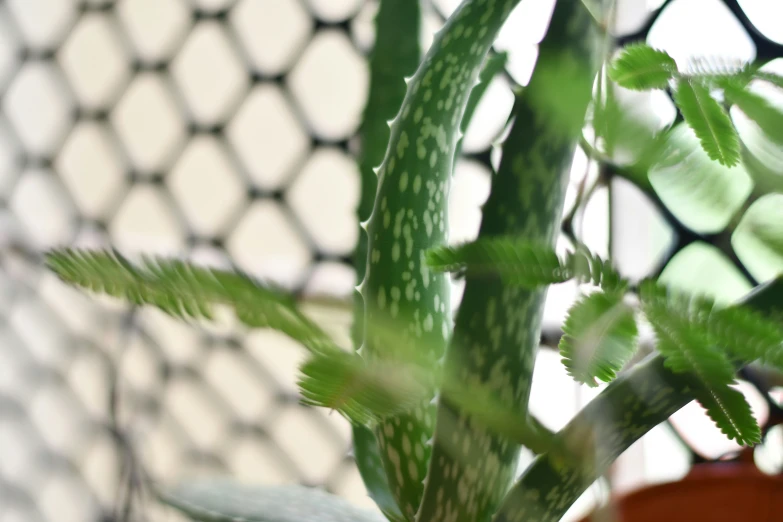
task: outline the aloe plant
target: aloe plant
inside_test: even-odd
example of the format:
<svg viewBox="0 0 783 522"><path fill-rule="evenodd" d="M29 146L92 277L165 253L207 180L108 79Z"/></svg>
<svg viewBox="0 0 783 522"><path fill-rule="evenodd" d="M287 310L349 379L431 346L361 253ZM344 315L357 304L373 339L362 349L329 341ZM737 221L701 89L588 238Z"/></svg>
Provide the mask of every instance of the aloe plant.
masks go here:
<svg viewBox="0 0 783 522"><path fill-rule="evenodd" d="M376 46L370 58L371 86L361 134L362 197L357 214L362 229L354 260L361 283L354 298L353 351L346 351L301 311L296 300L272 285L240 273L201 268L182 261L149 258L135 264L118 252L63 249L48 253L48 266L67 283L160 309L178 318L211 319L213 305L228 305L248 328L275 328L303 344L311 354L301 368L300 389L304 404L337 410L352 423L356 463L370 495L386 518L394 522L556 521L629 445L690 401L699 400L725 435L748 446L760 441L760 431L743 396L733 388L738 368L755 360L783 371L783 276L769 278L742 301L726 308L705 296L683 293L650 278L636 285L578 241L564 257L555 250L573 155L581 141L596 161L611 163L613 140L632 137L639 156L625 176L649 193L657 189L646 177L651 167L680 162L696 153L728 169L742 163L742 140L726 110L734 106L777 141L783 114L750 88L756 80L783 86L782 78L752 65L728 69L703 65L683 73L665 52L638 44L629 46L600 74L612 42L604 30L611 2L557 1L530 83L516 92L510 127L476 241L448 245L447 205L450 181L465 129L488 81L501 69L506 57L490 53L494 39L518 0L465 0L448 19L423 58L417 42L421 14L418 0L382 0L376 21ZM227 481L197 482L159 489L160 499L198 521L377 520L377 514L356 510L325 493L301 487L251 488ZM547 286L574 279L593 288L570 308L559 347L569 375L586 386L611 383L559 433L551 434L527 411ZM669 89L685 121L655 134L636 127L601 90L606 81L629 90ZM658 352L630 369L642 316L653 326ZM778 253L782 230L754 213L736 232L763 221L765 233L752 232ZM456 317L451 318L450 272L466 278L466 289ZM513 484L521 446L540 455ZM586 120L602 143L588 148L581 135ZM692 133L694 149L683 149L681 134Z"/></svg>

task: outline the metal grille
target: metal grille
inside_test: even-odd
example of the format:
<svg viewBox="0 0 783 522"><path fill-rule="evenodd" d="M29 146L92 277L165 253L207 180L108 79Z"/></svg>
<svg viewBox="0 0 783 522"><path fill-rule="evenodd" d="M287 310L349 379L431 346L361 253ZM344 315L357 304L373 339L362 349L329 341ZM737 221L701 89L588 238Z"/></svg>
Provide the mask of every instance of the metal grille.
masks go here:
<svg viewBox="0 0 783 522"><path fill-rule="evenodd" d="M370 506L349 454L350 432L341 417L298 406L294 381L302 349L274 332L245 332L236 327L186 326L152 310L129 311L115 302L99 301L65 287L40 268L34 253L54 245L116 246L125 252L177 255L220 266L234 265L296 291L349 297L355 280L349 260L357 235L353 212L358 198L358 173L351 157L367 89L365 52L372 44L373 2L360 0L7 0L0 3L0 243L0 522L116 520L115 510L137 477L129 448L152 478L163 481L199 473L229 473L244 480L262 483L297 482L316 485ZM511 105L511 82L525 82L535 41L522 45L507 77L496 82L468 134L452 195L453 241L475 234L494 156L490 144L503 127ZM653 250L659 254L645 274L663 268L677 251L698 240L720 244L725 236L696 234L669 213L663 215L667 237L623 250L623 229L616 224L631 215L625 198L641 197L626 187L615 187L611 174L595 194L585 232L607 220L611 189L612 227L620 249L613 252L621 266L634 267ZM782 48L751 25L748 15L761 24L766 13L752 2L725 1L758 58L780 57ZM635 40L657 30L666 36L661 6L630 0L621 31ZM554 333L576 289L552 290L545 326ZM458 1L433 1L427 20L424 42ZM175 520L151 502L142 508L148 520ZM630 219L659 220L661 209L648 204ZM588 238L597 251L609 252L605 230ZM338 336L346 336L343 316L327 318ZM575 165L570 202L586 170ZM706 13L726 8L719 1L704 1ZM745 276L750 275L735 256L729 257ZM701 1L678 0L670 10ZM500 44L515 47L510 32Z"/></svg>

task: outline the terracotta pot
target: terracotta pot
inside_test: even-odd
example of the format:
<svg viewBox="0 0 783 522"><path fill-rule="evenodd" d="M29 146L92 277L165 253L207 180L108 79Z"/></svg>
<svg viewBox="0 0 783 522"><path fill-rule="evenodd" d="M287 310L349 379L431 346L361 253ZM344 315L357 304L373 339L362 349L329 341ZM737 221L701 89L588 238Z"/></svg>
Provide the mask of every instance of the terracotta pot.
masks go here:
<svg viewBox="0 0 783 522"><path fill-rule="evenodd" d="M613 517L586 517L582 522L612 521L617 522L783 522L783 476L764 475L752 464L742 462L699 464L681 481L652 486L638 490L616 500L612 505Z"/></svg>

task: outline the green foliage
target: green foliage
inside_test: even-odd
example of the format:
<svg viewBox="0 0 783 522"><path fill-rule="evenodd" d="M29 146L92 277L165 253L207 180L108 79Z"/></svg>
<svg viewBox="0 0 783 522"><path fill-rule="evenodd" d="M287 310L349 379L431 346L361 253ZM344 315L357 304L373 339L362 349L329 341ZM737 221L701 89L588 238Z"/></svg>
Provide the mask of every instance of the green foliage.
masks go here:
<svg viewBox="0 0 783 522"><path fill-rule="evenodd" d="M499 275L506 283L532 288L543 285L564 282L572 276L550 246L504 237L481 239L456 246L445 246L432 249L427 252L427 262L430 267L436 270L454 272L462 272L471 276L482 276Z"/></svg>
<svg viewBox="0 0 783 522"><path fill-rule="evenodd" d="M637 90L664 89L677 71L676 61L665 52L651 47L645 44L632 44L625 47L620 55L612 64L609 70L609 78L621 86L630 89Z"/></svg>
<svg viewBox="0 0 783 522"><path fill-rule="evenodd" d="M404 365L374 360L367 362L355 354L335 350L328 353L317 354L304 363L300 369L302 374L298 384L305 404L313 406L319 406L339 411L355 424L372 427L379 420L404 411L432 395L435 391L428 384L426 369L412 365Z"/></svg>
<svg viewBox="0 0 783 522"><path fill-rule="evenodd" d="M567 371L576 381L593 387L598 385L596 379L606 382L613 380L620 369L628 362L635 351L638 332L633 308L623 302L623 294L596 292L583 297L570 308L565 322L559 348Z"/></svg>
<svg viewBox="0 0 783 522"><path fill-rule="evenodd" d="M377 188L377 177L375 169L383 161L391 131L387 122L396 115L406 94L405 78L414 74L422 57L419 39L421 24L421 0L383 0L379 6L375 21L375 39L369 58L370 79L368 97L363 116L360 131L360 150L357 158L361 174L361 193L357 211L358 238L353 263L358 281L363 280L367 268L368 238L359 225L369 219L374 205ZM374 433L367 426L354 424L352 428L354 458L369 495L390 521L399 522L405 520L391 490L384 470L379 446ZM353 322L351 331L353 346L357 350L364 340L364 302L360 293L355 290Z"/></svg>
<svg viewBox="0 0 783 522"><path fill-rule="evenodd" d="M750 445L760 442L760 431L749 405L742 394L731 386L735 384L735 369L727 355L715 345L715 341L702 326L703 317L710 314L710 304L704 300L687 298L664 290L652 284L644 284L641 290L642 307L656 334L658 351L664 356L666 366L676 373L687 373L694 377L696 385L691 391L716 424L729 439L735 439L737 443ZM722 316L723 321L729 321L734 316Z"/></svg>
<svg viewBox="0 0 783 522"><path fill-rule="evenodd" d="M283 332L315 353L333 349L334 343L322 330L298 310L290 296L283 292L240 273L199 267L180 260L146 258L137 266L117 252L62 249L47 253L46 260L48 267L67 283L95 292L123 299L135 305L150 305L180 319L213 319L213 306L222 305L230 307L242 323L253 328L271 328Z"/></svg>
<svg viewBox="0 0 783 522"><path fill-rule="evenodd" d="M583 448L591 458L587 459L562 459L552 455L544 455L534 461L510 491L494 518L494 522L508 522L521 519L542 522L558 522L573 504L594 482L605 473L613 461L647 433L695 398L692 390L699 386L698 380L689 373L675 373L665 366L663 357L659 354L635 366L610 384L572 419L564 429L557 433L553 442L554 447L568 447ZM758 287L733 306L742 306L753 310L769 319L783 316L783 275ZM557 495L549 494L553 490L559 491ZM740 360L740 365L749 362Z"/></svg>
<svg viewBox="0 0 783 522"><path fill-rule="evenodd" d="M565 261L565 270L570 278L575 278L578 282L589 283L600 287L607 292L624 292L628 285L628 283L616 270L608 260L604 260L594 253L590 251L586 245L580 243L576 245L574 252L568 254Z"/></svg>
<svg viewBox="0 0 783 522"><path fill-rule="evenodd" d="M385 519L373 512L356 508L347 501L318 489L292 485L255 487L222 479L203 479L179 484L173 488L159 492L161 500L196 521L213 522L381 522Z"/></svg>
<svg viewBox="0 0 783 522"><path fill-rule="evenodd" d="M676 84L673 95L676 103L686 122L694 131L705 151L711 159L730 167L736 165L740 158L740 149L739 138L727 113L711 95L708 86L697 80L681 78Z"/></svg>
<svg viewBox="0 0 783 522"><path fill-rule="evenodd" d="M587 282L597 285L608 291L620 291L626 287L627 283L610 264L594 254L584 245L578 244L574 252L568 253L565 259L560 259L552 247L541 243L511 237L500 236L488 238L482 238L456 246L442 246L427 251L427 263L434 270L462 273L474 277L499 276L505 283L530 289L551 284L560 283L574 278L581 282Z"/></svg>

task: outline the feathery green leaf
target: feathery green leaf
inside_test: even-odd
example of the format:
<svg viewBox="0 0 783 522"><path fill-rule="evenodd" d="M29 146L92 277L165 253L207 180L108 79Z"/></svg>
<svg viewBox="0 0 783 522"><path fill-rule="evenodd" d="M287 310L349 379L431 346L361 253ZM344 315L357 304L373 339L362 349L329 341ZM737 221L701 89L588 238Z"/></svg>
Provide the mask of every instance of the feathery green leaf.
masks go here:
<svg viewBox="0 0 783 522"><path fill-rule="evenodd" d="M713 310L706 322L707 328L713 341L726 350L734 357L744 361L751 361L758 360L783 371L783 325L769 319L745 306L736 306Z"/></svg>
<svg viewBox="0 0 783 522"><path fill-rule="evenodd" d="M658 351L664 356L666 367L677 373L686 373L693 376L697 384L691 391L721 431L730 439L735 439L739 444L750 445L760 441L760 429L744 396L731 386L735 384L735 368L727 356L715 347L707 331L699 327L699 323L688 319L709 314L709 303L699 299L692 299L667 291L653 283L646 282L641 288L642 307L656 334Z"/></svg>
<svg viewBox="0 0 783 522"><path fill-rule="evenodd" d="M118 252L63 249L47 253L46 260L48 267L67 283L95 292L126 300L135 305L152 305L179 319L213 319L213 305L225 305L233 309L238 319L247 326L255 328L270 328L281 331L314 352L333 349L334 343L322 330L297 309L291 297L283 292L240 273L199 267L180 260L146 258L136 266Z"/></svg>
<svg viewBox="0 0 783 522"><path fill-rule="evenodd" d="M596 379L609 383L628 361L635 351L638 332L633 309L622 300L622 294L607 294L599 291L581 298L570 309L563 327L564 334L560 342L559 349L568 372L576 381L594 387L598 385Z"/></svg>
<svg viewBox="0 0 783 522"><path fill-rule="evenodd" d="M441 271L462 272L475 276L499 275L506 283L529 287L533 287L566 281L569 277L556 253L551 247L505 237L478 240L451 247L445 246L432 249L427 252L426 260L430 268Z"/></svg>
<svg viewBox="0 0 783 522"><path fill-rule="evenodd" d="M610 78L619 85L625 88L636 90L662 89L667 86L668 82L678 70L675 60L665 51L655 49L645 44L632 44L625 47L620 55L613 61L608 73Z"/></svg>
<svg viewBox="0 0 783 522"><path fill-rule="evenodd" d="M604 260L589 250L586 245L579 243L573 252L569 253L565 262L566 273L571 277L576 279L580 282L587 282L600 287L607 292L623 293L629 284L616 270L609 261Z"/></svg>
<svg viewBox="0 0 783 522"><path fill-rule="evenodd" d="M703 148L710 158L730 167L736 165L740 158L740 145L738 136L728 115L717 101L710 94L708 87L696 80L683 78L678 81L674 93L674 100L681 112L687 124L693 129Z"/></svg>
<svg viewBox="0 0 783 522"><path fill-rule="evenodd" d="M304 363L300 369L302 374L298 384L303 397L302 403L309 405L325 407L339 411L355 424L370 426L376 421L414 406L431 395L434 391L427 375L423 368L399 363L385 363L381 360L365 361L356 354L337 351L327 353L317 354Z"/></svg>
<svg viewBox="0 0 783 522"><path fill-rule="evenodd" d="M506 283L530 288L563 282L575 278L581 282L589 282L601 287L607 291L623 291L627 286L627 282L617 272L610 263L601 259L582 244L577 245L574 252L569 253L564 260L560 259L554 249L545 245L504 236L499 236L491 238L480 239L460 245L434 248L428 251L426 259L429 267L436 270L471 274L471 276L486 276L495 275L501 277Z"/></svg>
<svg viewBox="0 0 783 522"><path fill-rule="evenodd" d="M701 57L690 60L682 74L682 76L715 86L720 86L728 82L732 83L741 87L745 86L752 80L755 67L752 63L726 60L718 57Z"/></svg>
<svg viewBox="0 0 783 522"><path fill-rule="evenodd" d="M765 134L772 140L783 145L783 113L778 108L763 97L745 88L738 86L728 81L724 86L724 93L728 101L735 105L749 118L754 121Z"/></svg>

